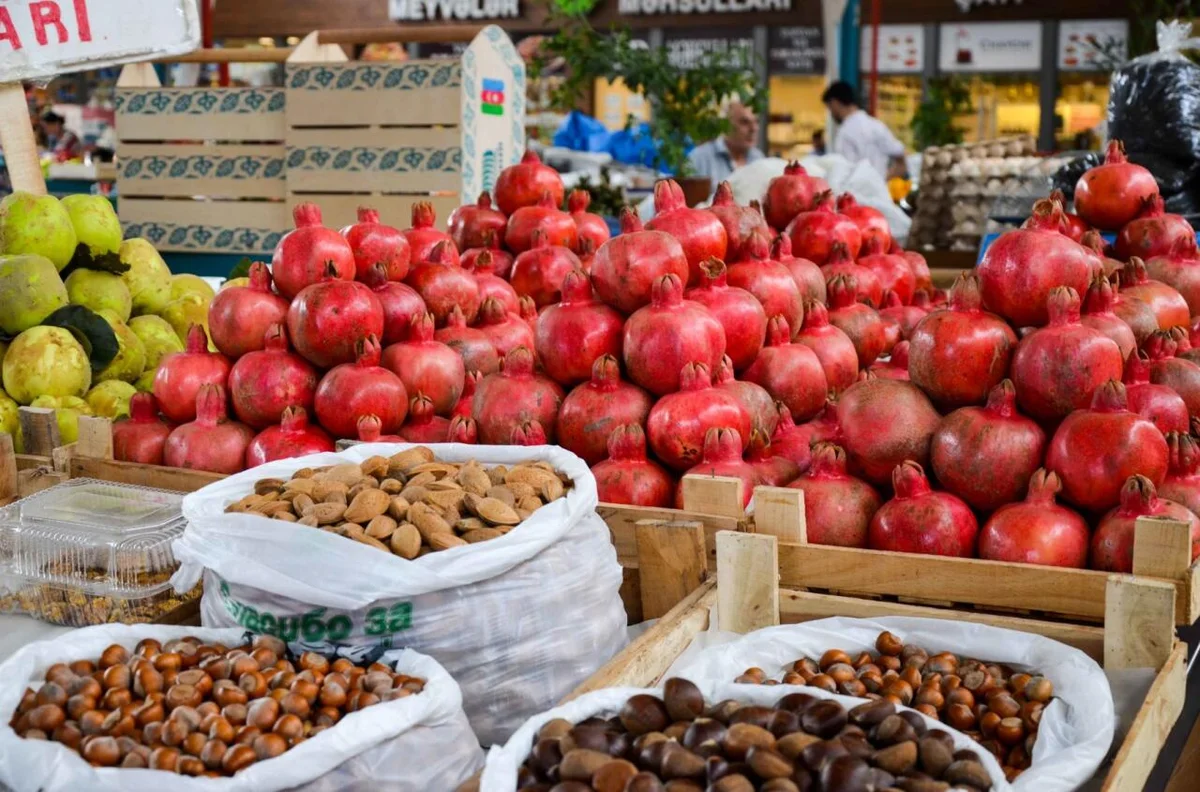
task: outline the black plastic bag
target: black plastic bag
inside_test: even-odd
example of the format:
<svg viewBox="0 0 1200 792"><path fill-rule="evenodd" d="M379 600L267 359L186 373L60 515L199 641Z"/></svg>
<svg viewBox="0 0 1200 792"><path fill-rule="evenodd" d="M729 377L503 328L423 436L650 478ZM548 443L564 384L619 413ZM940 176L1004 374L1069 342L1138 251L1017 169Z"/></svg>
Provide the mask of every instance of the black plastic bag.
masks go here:
<svg viewBox="0 0 1200 792"><path fill-rule="evenodd" d="M1157 28L1158 51L1136 58L1112 74L1108 110L1108 137L1123 140L1127 152L1153 153L1177 160L1200 160L1200 67L1179 53L1181 49L1197 47L1190 38L1191 24L1178 22L1164 23L1160 21Z"/></svg>

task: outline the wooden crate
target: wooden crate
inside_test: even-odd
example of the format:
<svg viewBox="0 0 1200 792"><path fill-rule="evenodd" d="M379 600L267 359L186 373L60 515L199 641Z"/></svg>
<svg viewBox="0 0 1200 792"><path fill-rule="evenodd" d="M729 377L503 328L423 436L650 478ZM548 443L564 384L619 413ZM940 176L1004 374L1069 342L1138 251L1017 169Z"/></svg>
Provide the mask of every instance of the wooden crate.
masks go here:
<svg viewBox="0 0 1200 792"><path fill-rule="evenodd" d="M1186 688L1187 647L1174 636L1176 593L1170 583L1122 575L1106 576L1106 612L1103 626L1058 622L808 592L786 587L779 539L772 535L721 531L717 535L717 578L707 581L569 695L566 700L600 689L624 686L651 687L659 683L671 665L700 633L708 629L710 613L715 607L720 629L743 633L778 624L796 623L833 616L859 617L910 616L972 622L1039 634L1079 648L1109 669L1154 668L1157 674L1110 766L1104 770L1103 792L1140 792L1182 708ZM1148 526L1140 521L1139 533Z"/></svg>

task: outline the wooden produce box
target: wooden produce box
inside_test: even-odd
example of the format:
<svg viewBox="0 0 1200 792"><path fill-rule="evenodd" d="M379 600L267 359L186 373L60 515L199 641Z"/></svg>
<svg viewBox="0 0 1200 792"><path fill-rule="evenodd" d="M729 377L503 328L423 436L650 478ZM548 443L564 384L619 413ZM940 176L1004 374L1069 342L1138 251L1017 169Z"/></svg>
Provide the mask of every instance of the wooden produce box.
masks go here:
<svg viewBox="0 0 1200 792"><path fill-rule="evenodd" d="M742 633L779 624L796 623L833 616L861 617L910 616L972 622L1039 634L1079 648L1108 669L1154 668L1157 674L1110 766L1102 769L1104 792L1140 792L1182 708L1186 687L1187 647L1174 636L1176 593L1170 583L1121 575L1106 575L1104 626L1065 623L809 592L788 585L780 540L772 535L721 531L716 536L716 577L707 581L568 696L566 700L606 687L651 687L659 683L675 660L709 624L710 612L715 607L720 629ZM869 570L859 570L862 577L870 577Z"/></svg>

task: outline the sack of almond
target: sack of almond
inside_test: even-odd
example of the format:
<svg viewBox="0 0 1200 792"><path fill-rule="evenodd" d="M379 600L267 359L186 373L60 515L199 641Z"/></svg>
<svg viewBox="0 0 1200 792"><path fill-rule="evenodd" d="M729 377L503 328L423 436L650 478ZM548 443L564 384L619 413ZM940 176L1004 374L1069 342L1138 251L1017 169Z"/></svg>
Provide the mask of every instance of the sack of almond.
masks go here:
<svg viewBox="0 0 1200 792"><path fill-rule="evenodd" d="M502 743L525 718L554 704L624 646L626 616L619 595L621 573L606 525L595 512L597 497L594 479L583 460L557 447L361 444L342 451L274 462L227 478L185 497L183 510L189 526L173 548L181 566L173 581L186 589L203 576L206 590L200 607L204 626L241 626L319 650L406 646L434 657L461 684L465 712L482 744Z"/></svg>

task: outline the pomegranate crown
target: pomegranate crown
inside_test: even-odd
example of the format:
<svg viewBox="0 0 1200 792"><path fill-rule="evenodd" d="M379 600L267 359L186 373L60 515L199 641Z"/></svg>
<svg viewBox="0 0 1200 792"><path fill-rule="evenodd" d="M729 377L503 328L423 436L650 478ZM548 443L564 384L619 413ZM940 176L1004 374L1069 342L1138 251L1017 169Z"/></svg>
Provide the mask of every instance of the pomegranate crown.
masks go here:
<svg viewBox="0 0 1200 792"><path fill-rule="evenodd" d="M786 345L791 343L791 330L786 318L781 314L773 317L769 320L766 344L769 347Z"/></svg>
<svg viewBox="0 0 1200 792"><path fill-rule="evenodd" d="M544 445L548 442L544 429L538 420L533 419L525 421L513 429L511 439L512 445L527 446Z"/></svg>
<svg viewBox="0 0 1200 792"><path fill-rule="evenodd" d="M1176 239L1172 244L1170 252L1171 256L1176 258L1193 259L1197 259L1197 240L1195 234L1187 234Z"/></svg>
<svg viewBox="0 0 1200 792"><path fill-rule="evenodd" d="M1105 164L1122 164L1128 161L1123 141L1116 139L1112 139L1109 143L1106 149Z"/></svg>
<svg viewBox="0 0 1200 792"><path fill-rule="evenodd" d="M773 240L771 248L770 257L774 260L782 262L794 258L792 244L790 236L785 233L781 233Z"/></svg>
<svg viewBox="0 0 1200 792"><path fill-rule="evenodd" d="M587 259L594 255L596 248L596 243L594 238L586 236L580 236L577 240L574 252L582 259Z"/></svg>
<svg viewBox="0 0 1200 792"><path fill-rule="evenodd" d="M1144 351L1133 349L1127 357L1122 380L1125 385L1149 384L1150 380L1150 359Z"/></svg>
<svg viewBox="0 0 1200 792"><path fill-rule="evenodd" d="M434 316L430 313L427 312L415 314L410 318L407 336L407 341L412 342L429 342L434 339L435 327Z"/></svg>
<svg viewBox="0 0 1200 792"><path fill-rule="evenodd" d="M818 300L810 298L804 301L804 317L802 323L802 330L816 329L829 326L828 310L824 303Z"/></svg>
<svg viewBox="0 0 1200 792"><path fill-rule="evenodd" d="M521 159L521 164L533 164L540 165L541 163L540 157L533 150L526 150Z"/></svg>
<svg viewBox="0 0 1200 792"><path fill-rule="evenodd" d="M586 190L572 190L567 200L568 211L572 213L587 211L591 201L590 193Z"/></svg>
<svg viewBox="0 0 1200 792"><path fill-rule="evenodd" d="M463 329L467 327L467 322L459 304L454 304L446 317L446 327L449 328Z"/></svg>
<svg viewBox="0 0 1200 792"><path fill-rule="evenodd" d="M1092 280L1085 295L1082 307L1082 314L1094 314L1111 313L1116 300L1116 292L1111 282L1102 275L1096 275Z"/></svg>
<svg viewBox="0 0 1200 792"><path fill-rule="evenodd" d="M537 202L537 207L545 209L553 209L557 210L558 206L552 193L548 190L543 190Z"/></svg>
<svg viewBox="0 0 1200 792"><path fill-rule="evenodd" d="M508 352L504 359L502 374L507 377L525 378L533 376L534 364L533 355L529 348L523 345L519 345Z"/></svg>
<svg viewBox="0 0 1200 792"><path fill-rule="evenodd" d="M617 360L613 355L605 354L595 359L592 369L591 385L594 389L607 392L615 391L620 383L620 368Z"/></svg>
<svg viewBox="0 0 1200 792"><path fill-rule="evenodd" d="M379 223L380 217L378 210L372 208L360 206L357 210L357 219L359 223L368 223L375 224Z"/></svg>
<svg viewBox="0 0 1200 792"><path fill-rule="evenodd" d="M646 440L643 428L638 424L634 423L617 426L610 434L607 440L607 447L610 458L614 460L631 461L646 461Z"/></svg>
<svg viewBox="0 0 1200 792"><path fill-rule="evenodd" d="M910 460L905 460L895 467L892 474L893 489L897 500L916 497L930 493L931 488L922 466L917 462Z"/></svg>
<svg viewBox="0 0 1200 792"><path fill-rule="evenodd" d="M423 391L419 391L414 395L410 401L409 410L409 420L411 425L426 425L431 423L434 416L434 406L432 401Z"/></svg>
<svg viewBox="0 0 1200 792"><path fill-rule="evenodd" d="M1166 214L1164 201L1160 193L1155 193L1143 198L1141 208L1137 219L1146 219L1162 217Z"/></svg>
<svg viewBox="0 0 1200 792"><path fill-rule="evenodd" d="M982 299L980 282L977 275L968 271L960 274L952 288L949 297L950 308L959 311L977 312L982 310Z"/></svg>
<svg viewBox="0 0 1200 792"><path fill-rule="evenodd" d="M367 336L358 340L355 345L356 353L356 365L359 367L378 367L381 357L381 347L378 338L373 334L368 334Z"/></svg>
<svg viewBox="0 0 1200 792"><path fill-rule="evenodd" d="M852 193L846 192L837 197L836 202L836 207L839 212L845 212L857 206L857 201Z"/></svg>
<svg viewBox="0 0 1200 792"><path fill-rule="evenodd" d="M721 384L735 380L735 373L731 357L727 354L722 356L722 361L718 364L715 375L715 384Z"/></svg>
<svg viewBox="0 0 1200 792"><path fill-rule="evenodd" d="M789 408L782 401L775 401L775 407L778 417L776 428L771 438L776 438L787 432L796 428L794 420Z"/></svg>
<svg viewBox="0 0 1200 792"><path fill-rule="evenodd" d="M771 448L769 439L764 431L756 426L751 432L751 436L748 448L746 454L746 460L752 462L765 461L771 459L775 456Z"/></svg>
<svg viewBox="0 0 1200 792"><path fill-rule="evenodd" d="M883 293L883 308L887 309L904 307L901 299L898 293L891 289L886 289Z"/></svg>
<svg viewBox="0 0 1200 792"><path fill-rule="evenodd" d="M390 283L386 266L382 262L377 262L369 267L366 272L362 274L362 281L366 286L374 291L382 290Z"/></svg>
<svg viewBox="0 0 1200 792"><path fill-rule="evenodd" d="M186 352L190 354L208 353L208 336L203 326L198 323L193 323L189 328L186 340Z"/></svg>
<svg viewBox="0 0 1200 792"><path fill-rule="evenodd" d="M477 207L481 209L491 210L493 205L490 193L486 189L479 194L476 204Z"/></svg>
<svg viewBox="0 0 1200 792"><path fill-rule="evenodd" d="M432 228L436 222L436 213L431 202L422 201L414 204L411 211L411 222L414 229Z"/></svg>
<svg viewBox="0 0 1200 792"><path fill-rule="evenodd" d="M832 190L826 190L815 195L813 199L811 211L818 211L832 213L837 212Z"/></svg>
<svg viewBox="0 0 1200 792"><path fill-rule="evenodd" d="M289 348L288 338L285 326L281 323L270 324L264 334L264 346L266 350L273 351L287 352Z"/></svg>
<svg viewBox="0 0 1200 792"><path fill-rule="evenodd" d="M770 258L771 252L771 242L766 234L752 230L743 235L741 242L743 249L742 260L766 260Z"/></svg>
<svg viewBox="0 0 1200 792"><path fill-rule="evenodd" d="M483 237L484 246L485 250L500 250L502 246L499 238L494 229L489 229L484 232ZM491 255L489 251L489 256Z"/></svg>
<svg viewBox="0 0 1200 792"><path fill-rule="evenodd" d="M703 286L708 287L722 287L727 286L727 268L724 262L715 256L711 256L700 263L699 267L702 273Z"/></svg>
<svg viewBox="0 0 1200 792"><path fill-rule="evenodd" d="M1191 350L1192 346L1190 338L1190 330L1186 329L1182 326L1175 326L1168 330L1172 338L1176 343L1176 351L1177 357L1182 354Z"/></svg>
<svg viewBox="0 0 1200 792"><path fill-rule="evenodd" d="M296 205L293 209L293 216L294 224L297 228L318 226L322 226L322 215L320 207L316 203L307 202Z"/></svg>
<svg viewBox="0 0 1200 792"><path fill-rule="evenodd" d="M853 262L853 259L846 244L840 241L836 241L831 246L827 263L832 264L844 262Z"/></svg>
<svg viewBox="0 0 1200 792"><path fill-rule="evenodd" d="M1015 403L1016 399L1014 383L1009 379L1005 378L989 391L987 399L986 410L1002 417L1011 417L1017 414Z"/></svg>
<svg viewBox="0 0 1200 792"><path fill-rule="evenodd" d="M536 321L538 317L538 313L536 304L531 296L523 295L518 298L519 312L520 317L527 321Z"/></svg>
<svg viewBox="0 0 1200 792"><path fill-rule="evenodd" d="M857 279L851 274L845 274L835 276L827 282L827 290L829 298L830 307L835 310L846 308L855 304L857 297Z"/></svg>
<svg viewBox="0 0 1200 792"><path fill-rule="evenodd" d="M1125 287L1147 283L1148 277L1144 260L1136 256L1131 256L1128 261L1120 272L1120 286Z"/></svg>
<svg viewBox="0 0 1200 792"><path fill-rule="evenodd" d="M1028 487L1026 501L1052 505L1056 501L1056 496L1062 489L1061 481L1057 474L1040 467L1032 476Z"/></svg>
<svg viewBox="0 0 1200 792"><path fill-rule="evenodd" d="M1050 199L1042 199L1034 203L1031 216L1022 225L1023 229L1050 231L1061 234L1063 225L1065 221L1062 205Z"/></svg>
<svg viewBox="0 0 1200 792"><path fill-rule="evenodd" d="M682 367L680 374L680 391L694 391L706 389L712 386L711 374L708 366L700 362L689 362Z"/></svg>
<svg viewBox="0 0 1200 792"><path fill-rule="evenodd" d="M494 274L494 260L490 249L485 248L474 257L473 270L476 275L487 275Z"/></svg>
<svg viewBox="0 0 1200 792"><path fill-rule="evenodd" d="M1187 476L1194 476L1200 473L1200 446L1188 433L1176 432L1169 432L1166 436L1169 452L1169 475L1180 477Z"/></svg>
<svg viewBox="0 0 1200 792"><path fill-rule="evenodd" d="M860 256L869 256L880 255L886 253L886 248L890 245L890 241L878 235L872 235L864 238L860 251Z"/></svg>
<svg viewBox="0 0 1200 792"><path fill-rule="evenodd" d="M1093 395L1090 409L1094 412L1100 412L1107 413L1128 411L1127 393L1124 384L1114 379L1110 379L1099 387Z"/></svg>
<svg viewBox="0 0 1200 792"><path fill-rule="evenodd" d="M453 253L456 251L451 240L439 240L431 249L426 260L427 263L442 264L451 264L453 260Z"/></svg>
<svg viewBox="0 0 1200 792"><path fill-rule="evenodd" d="M472 396L475 392L478 384L484 376L481 371L474 369L467 372L464 381L464 386L459 400Z"/></svg>
<svg viewBox="0 0 1200 792"><path fill-rule="evenodd" d="M212 426L226 421L226 390L222 384L209 383L201 386L196 397L196 423L207 426Z"/></svg>
<svg viewBox="0 0 1200 792"><path fill-rule="evenodd" d="M784 171L784 175L789 176L803 176L807 175L807 171L798 160L791 160L786 165Z"/></svg>
<svg viewBox="0 0 1200 792"><path fill-rule="evenodd" d="M668 273L655 281L652 287L651 301L653 305L660 307L677 305L682 303L682 281L675 273Z"/></svg>
<svg viewBox="0 0 1200 792"><path fill-rule="evenodd" d="M644 227L639 215L633 207L627 206L621 210L620 219L620 226L622 234L626 234L630 233L643 231Z"/></svg>
<svg viewBox="0 0 1200 792"><path fill-rule="evenodd" d="M590 276L582 268L574 268L564 276L561 285L561 303L588 303L593 301L593 291Z"/></svg>
<svg viewBox="0 0 1200 792"><path fill-rule="evenodd" d="M706 432L702 452L702 459L705 463L742 461L742 443L740 434L735 428L711 427Z"/></svg>
<svg viewBox="0 0 1200 792"><path fill-rule="evenodd" d="M272 287L272 277L269 269L265 263L261 262L253 262L250 266L248 272L248 287L256 291L265 292L270 292Z"/></svg>
<svg viewBox="0 0 1200 792"><path fill-rule="evenodd" d="M661 214L686 208L686 200L680 185L672 179L661 179L654 186L654 206L656 214Z"/></svg>
<svg viewBox="0 0 1200 792"><path fill-rule="evenodd" d="M845 451L840 445L827 441L821 441L812 445L812 457L811 466L805 477L811 478L831 476L838 477L843 477L847 475L847 461Z"/></svg>
<svg viewBox="0 0 1200 792"><path fill-rule="evenodd" d="M1047 299L1047 306L1050 326L1060 326L1068 324L1078 323L1080 318L1080 301L1078 293L1071 287L1059 286L1052 289Z"/></svg>
<svg viewBox="0 0 1200 792"><path fill-rule="evenodd" d="M552 246L551 240L544 228L538 227L533 230L530 239L530 249L537 249L546 248Z"/></svg>
<svg viewBox="0 0 1200 792"><path fill-rule="evenodd" d="M485 299L480 308L480 324L484 326L490 326L502 323L507 320L508 313L503 303L498 299L494 297L489 297Z"/></svg>
<svg viewBox="0 0 1200 792"><path fill-rule="evenodd" d="M365 442L371 442L376 441L380 438L382 430L382 424L379 418L371 413L360 417L357 422L356 426L359 440Z"/></svg>
<svg viewBox="0 0 1200 792"><path fill-rule="evenodd" d="M137 392L130 398L130 420L141 423L158 421L158 407L156 399L152 394Z"/></svg>
<svg viewBox="0 0 1200 792"><path fill-rule="evenodd" d="M477 424L470 416L454 416L451 421L448 433L447 442L469 444L476 444L478 435Z"/></svg>
<svg viewBox="0 0 1200 792"><path fill-rule="evenodd" d="M722 181L717 188L711 203L712 206L737 206L733 194L731 184L727 181Z"/></svg>
<svg viewBox="0 0 1200 792"><path fill-rule="evenodd" d="M282 412L280 425L283 432L295 432L307 430L308 425L307 413L304 407L299 405L293 405L285 408Z"/></svg>
<svg viewBox="0 0 1200 792"><path fill-rule="evenodd" d="M1122 516L1132 517L1150 514L1156 511L1158 507L1157 491L1152 481L1144 475L1136 474L1127 479L1120 492L1120 505L1117 512Z"/></svg>

